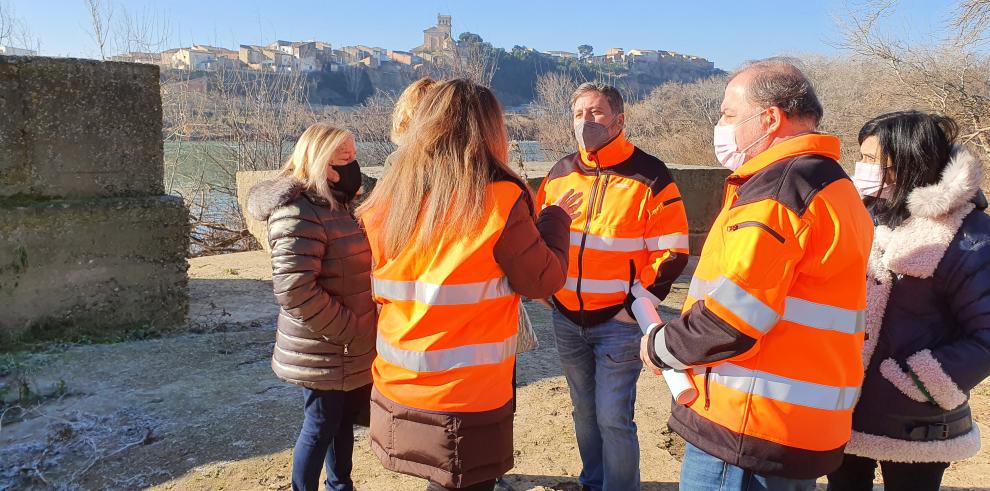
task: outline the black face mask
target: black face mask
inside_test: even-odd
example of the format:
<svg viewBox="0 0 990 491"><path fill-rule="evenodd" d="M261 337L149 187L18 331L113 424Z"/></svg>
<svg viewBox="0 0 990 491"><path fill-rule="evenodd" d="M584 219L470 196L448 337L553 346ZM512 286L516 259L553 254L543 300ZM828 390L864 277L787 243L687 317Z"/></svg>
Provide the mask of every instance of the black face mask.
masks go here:
<svg viewBox="0 0 990 491"><path fill-rule="evenodd" d="M355 159L346 165L333 167L340 177L339 181L331 184L331 188L335 193L340 201L344 203L348 203L353 200L362 185L362 176L358 162Z"/></svg>

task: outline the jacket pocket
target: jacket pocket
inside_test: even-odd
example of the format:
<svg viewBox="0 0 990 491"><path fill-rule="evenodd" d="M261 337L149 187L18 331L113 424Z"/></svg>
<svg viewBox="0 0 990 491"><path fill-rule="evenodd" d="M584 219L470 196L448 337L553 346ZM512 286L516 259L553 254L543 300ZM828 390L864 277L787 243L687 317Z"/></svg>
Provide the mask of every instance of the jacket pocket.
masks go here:
<svg viewBox="0 0 990 491"><path fill-rule="evenodd" d="M944 370L941 364L933 355L929 349L924 349L910 356L906 361L910 369L918 378L936 404L946 410L952 410L966 403L969 398Z"/></svg>
<svg viewBox="0 0 990 491"><path fill-rule="evenodd" d="M902 369L899 363L892 358L886 358L880 365L880 375L889 382L903 394L911 400L922 403L929 403L928 399L915 382L911 376Z"/></svg>
<svg viewBox="0 0 990 491"><path fill-rule="evenodd" d="M622 365L630 363L641 363L638 350L628 350L624 351L607 352L605 356L612 364Z"/></svg>
<svg viewBox="0 0 990 491"><path fill-rule="evenodd" d="M755 221L744 221L728 226L727 229L729 232L733 232L743 228L756 227L768 233L775 239L781 243L785 243L785 238L778 232L769 226L761 222Z"/></svg>

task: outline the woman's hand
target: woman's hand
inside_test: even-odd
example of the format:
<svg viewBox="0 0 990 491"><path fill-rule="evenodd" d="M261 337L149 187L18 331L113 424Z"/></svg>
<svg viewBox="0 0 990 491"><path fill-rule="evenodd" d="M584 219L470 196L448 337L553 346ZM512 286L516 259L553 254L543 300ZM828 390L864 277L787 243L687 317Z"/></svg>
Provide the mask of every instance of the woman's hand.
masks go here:
<svg viewBox="0 0 990 491"><path fill-rule="evenodd" d="M583 203L583 194L570 189L553 204L560 207L570 216L572 221L581 215L582 212L579 209Z"/></svg>

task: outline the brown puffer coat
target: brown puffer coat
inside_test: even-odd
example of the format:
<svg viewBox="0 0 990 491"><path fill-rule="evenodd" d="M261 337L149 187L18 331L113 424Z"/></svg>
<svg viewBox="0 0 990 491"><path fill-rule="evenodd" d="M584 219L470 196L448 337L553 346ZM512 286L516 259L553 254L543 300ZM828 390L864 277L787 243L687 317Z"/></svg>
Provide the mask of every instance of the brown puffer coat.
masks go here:
<svg viewBox="0 0 990 491"><path fill-rule="evenodd" d="M372 449L386 469L424 478L448 488L459 488L502 476L513 467L513 400L492 411L444 413L425 411L404 406L389 399L374 389L371 396L371 422L369 435ZM548 206L534 219L531 199L524 193L512 209L503 230L494 247L494 257L515 292L533 298L548 298L563 286L567 275L570 217L560 206Z"/></svg>
<svg viewBox="0 0 990 491"><path fill-rule="evenodd" d="M323 390L352 390L371 383L370 367L376 355L375 349L377 310L371 295L371 254L367 238L346 206L340 204L334 211L326 201L304 192L303 183L292 177L280 177L256 185L247 193L247 210L254 218L268 221L268 236L272 251L273 285L276 300L280 307L272 366L274 372L282 380L312 389Z"/></svg>

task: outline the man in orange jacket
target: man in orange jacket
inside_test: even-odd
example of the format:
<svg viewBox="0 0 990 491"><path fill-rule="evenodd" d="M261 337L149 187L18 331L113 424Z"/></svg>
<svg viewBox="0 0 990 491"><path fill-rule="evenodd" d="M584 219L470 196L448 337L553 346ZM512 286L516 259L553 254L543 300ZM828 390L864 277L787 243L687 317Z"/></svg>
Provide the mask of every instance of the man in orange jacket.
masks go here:
<svg viewBox="0 0 990 491"><path fill-rule="evenodd" d="M668 425L688 442L681 470L680 490L737 489L814 490L816 478L838 468L851 433L851 415L863 377L862 356L867 264L874 228L853 184L836 160L839 156L839 139L815 131L824 112L809 81L794 65L770 59L744 67L729 80L714 137L716 155L733 173L727 180L724 203L705 244L681 317L643 337L641 357L650 368L690 369L701 395L689 406L674 405Z"/></svg>
<svg viewBox="0 0 990 491"><path fill-rule="evenodd" d="M585 212L571 223L568 276L564 288L553 297L555 338L561 362L570 390L576 435L583 464L580 480L585 489L625 491L639 489L639 446L633 418L637 381L643 366L637 355L641 333L628 308L635 298L647 298L656 307L664 298L688 261L688 229L684 205L677 187L663 162L635 147L623 134L624 117L622 95L612 86L587 83L579 87L572 97L573 120L579 151L560 159L543 182L536 201L546 207L572 189L585 195Z"/></svg>

